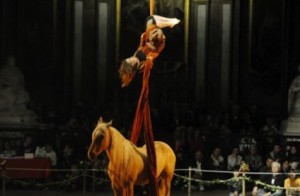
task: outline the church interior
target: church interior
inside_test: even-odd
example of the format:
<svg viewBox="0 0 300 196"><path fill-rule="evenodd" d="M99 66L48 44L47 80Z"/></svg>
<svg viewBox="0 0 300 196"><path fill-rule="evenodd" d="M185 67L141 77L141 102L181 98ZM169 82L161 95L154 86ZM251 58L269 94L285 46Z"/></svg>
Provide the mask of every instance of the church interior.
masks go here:
<svg viewBox="0 0 300 196"><path fill-rule="evenodd" d="M156 1L155 14L170 17L175 17L181 20L180 24L171 29L165 28L167 46L155 63L151 77L151 102L156 105L166 102L179 103L185 102L195 107L207 110L216 110L227 111L232 103L247 107L254 105L270 110L279 111L283 116L287 115L287 98L289 84L298 73L299 57L299 27L298 20L299 3L295 1L255 1L225 0L221 1L209 0L170 1L169 0ZM63 109L67 114L76 103L95 104L101 107L117 104L135 104L140 82L136 81L126 89L121 89L117 71L121 60L133 54L138 45L140 35L143 31L145 18L149 15L148 1L120 0L111 1L91 0L85 1L69 0L59 1L51 0L33 1L3 0L1 4L1 65L4 66L9 56L14 56L17 66L24 76L24 84L33 107L40 106L44 109Z"/></svg>
<svg viewBox="0 0 300 196"><path fill-rule="evenodd" d="M155 139L165 140L175 148L176 144L176 137L188 137L188 131L183 134L176 129L183 126L188 130L191 126L195 130L199 130L204 138L224 136L224 154L230 151L225 145L231 142L232 134L237 134L240 138L246 135L256 135L263 154L276 142L286 146L290 140L299 142L300 126L300 1L296 0L283 1L279 0L155 0L154 14L181 20L172 28L163 28L166 39L165 47L153 64L149 81L149 99ZM4 142L9 138L16 142L27 133L34 134L38 145L51 142L58 151L66 144L81 146L79 159L86 158L86 147L97 119L101 116L107 121L113 120L113 125L129 136L135 110L142 85L142 74L138 71L129 86L122 88L118 70L122 60L133 55L139 45L141 35L145 29L145 20L149 15L149 0L1 0L0 5L0 138L1 151L4 147ZM212 151L218 140L208 140L207 152ZM61 139L61 145L56 145L57 138ZM19 143L13 142L15 146Z"/></svg>

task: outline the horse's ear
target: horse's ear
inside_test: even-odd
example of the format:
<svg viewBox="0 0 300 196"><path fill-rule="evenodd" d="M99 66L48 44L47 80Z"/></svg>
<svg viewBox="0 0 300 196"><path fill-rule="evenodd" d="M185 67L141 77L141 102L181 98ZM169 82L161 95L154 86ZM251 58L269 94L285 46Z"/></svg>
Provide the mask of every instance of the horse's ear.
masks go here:
<svg viewBox="0 0 300 196"><path fill-rule="evenodd" d="M112 126L112 120L108 122L107 125L108 126Z"/></svg>
<svg viewBox="0 0 300 196"><path fill-rule="evenodd" d="M101 115L98 120L98 123L102 123L103 121L103 119Z"/></svg>

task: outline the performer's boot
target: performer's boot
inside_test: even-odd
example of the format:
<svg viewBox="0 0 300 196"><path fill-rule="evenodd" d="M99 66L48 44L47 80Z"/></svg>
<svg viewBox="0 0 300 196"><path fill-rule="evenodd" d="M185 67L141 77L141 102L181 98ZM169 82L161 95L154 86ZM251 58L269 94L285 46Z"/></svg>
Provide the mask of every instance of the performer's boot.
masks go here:
<svg viewBox="0 0 300 196"><path fill-rule="evenodd" d="M177 24L181 21L180 20L176 18L171 18L163 17L158 15L155 15L148 17L146 21L146 27L150 26L151 25L155 25L159 28L163 28L168 27L172 28Z"/></svg>

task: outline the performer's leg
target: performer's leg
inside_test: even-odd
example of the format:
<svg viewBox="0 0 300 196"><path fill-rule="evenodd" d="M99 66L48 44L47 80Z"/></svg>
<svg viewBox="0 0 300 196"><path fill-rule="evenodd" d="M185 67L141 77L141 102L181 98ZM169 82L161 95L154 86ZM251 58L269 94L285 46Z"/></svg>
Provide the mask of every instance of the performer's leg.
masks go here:
<svg viewBox="0 0 300 196"><path fill-rule="evenodd" d="M156 26L159 28L169 27L171 28L180 22L180 20L176 18L169 18L157 15L153 15L154 20L155 18Z"/></svg>
<svg viewBox="0 0 300 196"><path fill-rule="evenodd" d="M149 27L151 25L155 25L159 28L169 27L171 28L180 22L181 21L176 18L170 18L164 17L157 15L154 15L147 17L146 22L146 27Z"/></svg>

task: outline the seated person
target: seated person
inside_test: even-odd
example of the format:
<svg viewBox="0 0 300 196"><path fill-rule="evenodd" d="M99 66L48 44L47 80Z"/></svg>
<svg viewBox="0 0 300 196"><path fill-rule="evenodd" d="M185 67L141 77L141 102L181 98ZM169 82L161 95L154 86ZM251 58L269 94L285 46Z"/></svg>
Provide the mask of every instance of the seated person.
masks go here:
<svg viewBox="0 0 300 196"><path fill-rule="evenodd" d="M234 170L232 169L236 166L242 165L241 164L243 160L243 157L240 155L239 148L237 147L233 147L232 149L232 153L227 156L227 170Z"/></svg>
<svg viewBox="0 0 300 196"><path fill-rule="evenodd" d="M256 172L259 171L259 170L263 164L261 155L257 153L257 148L256 146L252 146L251 148L250 146L250 150L249 154L246 155L245 159L246 161L249 165L250 169L252 172Z"/></svg>
<svg viewBox="0 0 300 196"><path fill-rule="evenodd" d="M150 66L152 66L153 62L158 56L163 49L165 45L165 36L161 29L161 28L168 27L172 28L172 27L180 22L177 18L168 18L156 15L154 15L147 18L146 23L146 31L141 35L140 44L134 55L122 61L121 65L119 69L119 75L122 81L122 87L128 86L135 74L137 70L142 71L145 66L145 63L149 63Z"/></svg>
<svg viewBox="0 0 300 196"><path fill-rule="evenodd" d="M299 190L295 189L298 188L300 188L300 178L298 178L296 174L296 170L295 169L291 169L288 175L288 179L287 177L284 181L284 187L286 191L286 196L298 196L300 194Z"/></svg>
<svg viewBox="0 0 300 196"><path fill-rule="evenodd" d="M4 157L12 157L16 155L16 149L14 149L10 141L5 141L4 144L4 148L2 153Z"/></svg>
<svg viewBox="0 0 300 196"><path fill-rule="evenodd" d="M52 167L55 168L57 164L57 156L56 152L53 148L53 145L50 143L46 143L45 148L46 153L46 157L48 157L50 159Z"/></svg>
<svg viewBox="0 0 300 196"><path fill-rule="evenodd" d="M23 140L23 142L19 148L16 153L17 156L24 156L25 153L34 153L36 148L36 147L33 135L31 134L25 134Z"/></svg>
<svg viewBox="0 0 300 196"><path fill-rule="evenodd" d="M257 184L256 187L255 185L252 191L252 196L280 196L282 195L284 191L283 192L282 188L274 188L276 189L266 186L267 185L270 185L276 187L283 187L284 183L284 179L285 179L284 175L281 175L281 165L279 162L275 161L273 161L271 166L272 174L265 177L263 182L261 182L267 184L265 185L261 184Z"/></svg>
<svg viewBox="0 0 300 196"><path fill-rule="evenodd" d="M202 173L204 161L203 160L203 155L202 151L198 150L197 150L194 155L194 159L191 163L191 167L195 168L194 169L192 173L192 178L200 181L194 182L193 183L193 188L202 191L205 189L201 180L203 180L203 173Z"/></svg>

